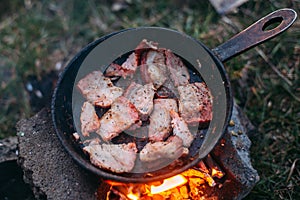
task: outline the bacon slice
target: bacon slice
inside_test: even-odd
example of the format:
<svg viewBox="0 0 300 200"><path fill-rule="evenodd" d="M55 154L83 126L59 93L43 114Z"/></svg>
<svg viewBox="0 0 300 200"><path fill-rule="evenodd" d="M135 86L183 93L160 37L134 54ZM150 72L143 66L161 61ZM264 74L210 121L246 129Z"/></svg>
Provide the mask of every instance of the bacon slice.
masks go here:
<svg viewBox="0 0 300 200"><path fill-rule="evenodd" d="M114 86L110 79L103 76L102 72L100 71L93 71L78 82L77 86L79 90L86 99L87 100L94 105L96 105L102 107L109 107L115 99L122 95L123 91L123 89L119 87Z"/></svg>
<svg viewBox="0 0 300 200"><path fill-rule="evenodd" d="M150 141L161 141L168 137L171 131L171 119L170 112L171 110L178 111L177 104L176 100L172 99L155 99L154 102L154 107L153 111L150 116L150 120L148 136Z"/></svg>
<svg viewBox="0 0 300 200"><path fill-rule="evenodd" d="M188 70L180 58L174 54L169 50L166 50L165 52L166 60L166 64L168 69L170 73L170 76L173 82L176 87L186 85L189 83L190 77Z"/></svg>
<svg viewBox="0 0 300 200"><path fill-rule="evenodd" d="M141 85L134 82L132 82L126 90L123 96L130 100L137 109L140 115L140 117L142 120L146 120L152 111L153 109L153 103L154 93L155 95L153 84L151 83L145 85Z"/></svg>
<svg viewBox="0 0 300 200"><path fill-rule="evenodd" d="M98 129L99 129L100 125L99 119L95 111L95 110L94 106L90 103L86 101L83 105L82 107L82 111L80 117L81 127L81 131L82 135L86 137L90 135L88 134L95 131Z"/></svg>
<svg viewBox="0 0 300 200"><path fill-rule="evenodd" d="M123 131L127 129L131 126L139 121L139 117L138 112L134 105L126 98L122 96L116 99L111 106L111 108L101 117L100 122L100 127L96 132L104 141L108 141L117 136Z"/></svg>
<svg viewBox="0 0 300 200"><path fill-rule="evenodd" d="M180 95L179 104L179 112L181 117L189 124L206 123L212 120L212 97L210 92L205 83L201 83L197 82L196 83L186 84L188 85L178 87L179 97Z"/></svg>
<svg viewBox="0 0 300 200"><path fill-rule="evenodd" d="M110 171L118 173L129 172L133 169L137 155L137 149L135 143L130 143L126 144L90 144L90 145L83 148L83 150L89 154L91 163L101 168L110 170Z"/></svg>
<svg viewBox="0 0 300 200"><path fill-rule="evenodd" d="M191 147L190 146L194 139L194 137L190 131L187 124L178 114L178 113L172 110L171 109L170 114L172 118L171 125L172 123L173 133L176 137L177 136L182 139L183 143L183 146L187 147Z"/></svg>

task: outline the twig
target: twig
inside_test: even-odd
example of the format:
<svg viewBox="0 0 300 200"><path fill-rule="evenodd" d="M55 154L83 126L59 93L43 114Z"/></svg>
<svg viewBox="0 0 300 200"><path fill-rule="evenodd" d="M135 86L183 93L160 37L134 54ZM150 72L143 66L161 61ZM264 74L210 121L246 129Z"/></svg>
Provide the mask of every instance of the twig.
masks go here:
<svg viewBox="0 0 300 200"><path fill-rule="evenodd" d="M226 16L222 16L221 20L226 24L228 25L234 30L235 34L239 32L241 29L240 25L239 25L235 23L229 18Z"/></svg>
<svg viewBox="0 0 300 200"><path fill-rule="evenodd" d="M91 0L89 0L88 3L92 11L92 15L93 15L95 19L95 23L101 31L105 31L103 32L107 31L108 25L102 20L100 15L96 8L97 8L95 2Z"/></svg>
<svg viewBox="0 0 300 200"><path fill-rule="evenodd" d="M265 54L259 47L255 47L255 49L257 52L263 59L271 68L277 75L281 78L290 86L292 86L293 85L291 81L286 78L276 67L269 59Z"/></svg>
<svg viewBox="0 0 300 200"><path fill-rule="evenodd" d="M13 16L5 18L0 24L0 31L8 26L10 26L12 23L13 25L13 23L18 16L19 15L14 14Z"/></svg>
<svg viewBox="0 0 300 200"><path fill-rule="evenodd" d="M286 181L287 183L289 181L292 175L296 165L296 163L299 159L300 160L298 157L297 159L295 159L291 167L288 177Z"/></svg>
<svg viewBox="0 0 300 200"><path fill-rule="evenodd" d="M282 87L293 97L296 101L300 102L300 98L295 95L288 87L289 86L283 85Z"/></svg>

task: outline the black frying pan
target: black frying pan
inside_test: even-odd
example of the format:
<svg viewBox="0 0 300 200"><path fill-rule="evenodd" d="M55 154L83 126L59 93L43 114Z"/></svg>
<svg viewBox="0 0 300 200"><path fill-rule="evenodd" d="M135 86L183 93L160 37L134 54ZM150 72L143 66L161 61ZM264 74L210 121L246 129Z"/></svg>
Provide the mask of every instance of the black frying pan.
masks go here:
<svg viewBox="0 0 300 200"><path fill-rule="evenodd" d="M200 42L182 33L170 29L154 27L144 27L124 30L107 35L93 42L81 50L69 63L61 75L54 93L52 103L52 118L56 132L62 144L75 161L84 168L103 178L123 182L147 182L159 180L178 174L195 165L209 153L217 143L226 130L231 115L233 102L229 80L222 63L232 57L275 36L289 28L293 23L298 15L291 9L282 9L272 13L261 19L223 44L211 50ZM82 151L81 147L73 139L72 134L79 131L76 122L80 113L78 111L82 104L82 100L74 99L76 92L74 85L85 75L95 70L101 70L104 72L107 66L121 56L130 53L142 39L158 42L160 47L169 49L182 58L186 64L199 74L210 90L213 97L213 117L208 127L203 131L204 139L195 138L195 145L190 148L191 153L189 158L181 165L175 166L170 170L168 167L148 173L125 173L119 174L97 168L90 163L89 159ZM268 30L266 28L275 23L280 23L275 28ZM81 105L76 108L77 104Z"/></svg>

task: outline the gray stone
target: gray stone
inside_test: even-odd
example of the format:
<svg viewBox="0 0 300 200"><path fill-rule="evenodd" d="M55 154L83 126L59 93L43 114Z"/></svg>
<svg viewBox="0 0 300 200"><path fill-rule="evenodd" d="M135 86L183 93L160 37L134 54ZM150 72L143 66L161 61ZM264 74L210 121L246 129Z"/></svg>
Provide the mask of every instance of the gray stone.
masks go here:
<svg viewBox="0 0 300 200"><path fill-rule="evenodd" d="M66 200L83 199L96 199L97 186L98 186L100 179L90 174L79 167L64 150L56 135L52 124L50 111L43 109L33 117L29 119L19 121L17 127L19 138L19 158L18 160L24 172L24 180L31 185L35 196L38 199L62 199Z"/></svg>
<svg viewBox="0 0 300 200"><path fill-rule="evenodd" d="M17 149L18 139L15 135L15 137L10 137L0 140L0 163L4 162L9 161L17 160Z"/></svg>
<svg viewBox="0 0 300 200"><path fill-rule="evenodd" d="M239 107L235 105L233 109L232 117L231 119L234 123L234 125L228 127L228 131L223 137L213 151L212 154L217 161L221 164L227 175L227 179L220 190L215 192L220 193L219 197L220 196L227 196L231 195L233 197L230 199L241 199L245 197L252 189L260 179L258 173L252 166L250 158L250 150L251 142L248 137L248 135L255 130L253 126L248 119L243 113Z"/></svg>
<svg viewBox="0 0 300 200"><path fill-rule="evenodd" d="M30 188L27 184L24 183L23 178L23 173L22 169L18 166L17 162L18 156L17 157L18 151L17 149L18 141L18 136L10 137L0 140L0 199L24 199L28 200L35 199Z"/></svg>

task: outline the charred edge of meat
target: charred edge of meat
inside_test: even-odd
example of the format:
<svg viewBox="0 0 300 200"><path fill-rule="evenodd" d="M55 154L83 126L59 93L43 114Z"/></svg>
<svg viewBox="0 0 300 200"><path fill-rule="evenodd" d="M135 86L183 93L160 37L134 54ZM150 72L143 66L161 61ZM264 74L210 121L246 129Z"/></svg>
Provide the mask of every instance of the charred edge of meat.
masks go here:
<svg viewBox="0 0 300 200"><path fill-rule="evenodd" d="M126 72L120 65L116 63L111 63L113 64L110 64L107 68L104 73L105 76L109 77L120 76L118 77L122 76L123 73L127 73Z"/></svg>
<svg viewBox="0 0 300 200"><path fill-rule="evenodd" d="M118 79L115 77L123 77L124 79L128 76L132 76L136 71L139 65L138 62L139 60L135 52L131 52L128 56L128 54L125 54L116 60L107 67L104 73L105 76L109 77L113 77L113 79Z"/></svg>
<svg viewBox="0 0 300 200"><path fill-rule="evenodd" d="M158 88L155 94L155 97L158 98L166 98L177 99L177 97L175 93L170 89L169 88L164 86L163 84L159 89Z"/></svg>

